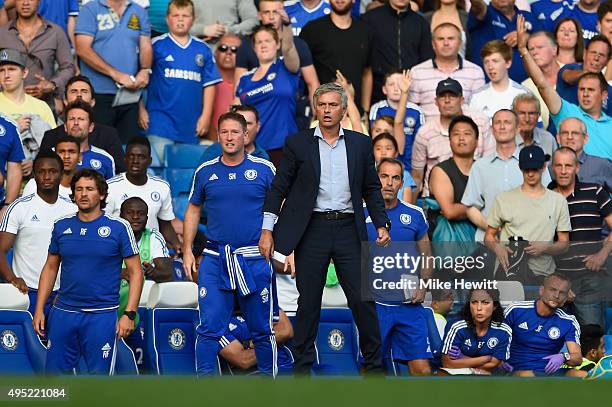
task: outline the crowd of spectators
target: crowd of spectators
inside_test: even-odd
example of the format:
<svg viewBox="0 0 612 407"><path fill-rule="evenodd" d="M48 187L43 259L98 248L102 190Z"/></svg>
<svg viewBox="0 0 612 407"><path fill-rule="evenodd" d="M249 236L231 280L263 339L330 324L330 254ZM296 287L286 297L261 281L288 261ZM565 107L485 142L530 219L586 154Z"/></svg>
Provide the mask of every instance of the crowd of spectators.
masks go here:
<svg viewBox="0 0 612 407"><path fill-rule="evenodd" d="M167 263L154 272L151 260L169 256L167 248L180 255L182 224L175 216L168 182L151 172L152 156L164 161L165 146L175 144L210 144L200 161L212 160L222 152L217 139L217 119L228 110L243 115L249 128L245 151L280 166L286 137L328 118L313 116L313 94L321 83L338 82L348 94L348 109L341 126L371 135L375 162L395 157L403 166L399 199L422 208L427 214L430 238L434 241L452 237L474 243L477 252L489 254L490 277L516 278L537 286L556 271L564 274L572 286L570 310L581 324L605 327L604 292L612 288L609 266L612 172L612 104L608 101L612 82L612 2L601 0L558 1L479 0L395 0L0 0L0 179L3 183L2 212L20 197L36 192L32 163L40 151L53 148L64 161L60 195L69 196L71 178L80 167L100 171L108 181L107 211L143 224L137 239L160 243L144 270L161 282L172 279ZM15 128L22 146L12 137L11 125ZM281 289L295 290L295 286L280 284ZM431 304L450 298L446 293ZM514 240L514 252L505 244Z"/></svg>

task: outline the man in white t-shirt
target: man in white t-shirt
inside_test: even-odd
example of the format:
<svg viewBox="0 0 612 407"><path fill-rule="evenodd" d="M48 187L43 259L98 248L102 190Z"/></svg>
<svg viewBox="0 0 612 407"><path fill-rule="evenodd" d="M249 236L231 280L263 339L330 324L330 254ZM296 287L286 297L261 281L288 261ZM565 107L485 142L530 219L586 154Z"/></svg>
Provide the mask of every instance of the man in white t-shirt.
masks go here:
<svg viewBox="0 0 612 407"><path fill-rule="evenodd" d="M504 41L498 40L494 40L486 43L481 51L481 55L485 72L490 82L477 90L472 95L469 104L470 109L482 112L490 118L500 109L512 109L512 102L518 94L531 92L520 84L510 79L508 72L512 63L512 50Z"/></svg>
<svg viewBox="0 0 612 407"><path fill-rule="evenodd" d="M160 231L170 248L180 248L177 236L170 222L175 218L172 205L172 201L169 184L161 178L148 175L147 171L152 161L150 143L146 137L136 136L127 143L125 159L127 171L108 180L108 195L106 200L107 204L105 212L114 216L120 216L120 209L122 202L131 197L139 197L145 201L148 207L148 221L146 227Z"/></svg>
<svg viewBox="0 0 612 407"><path fill-rule="evenodd" d="M34 161L33 165L36 188L35 193L23 196L15 200L7 209L0 223L0 274L23 293L28 295L30 299L29 311L33 314L36 304L38 283L41 271L45 263L54 222L60 218L75 213L78 208L66 197L59 195L59 187L63 166L61 158L51 150L41 150ZM14 250L12 266L6 261L6 254L12 246ZM47 314L55 294L51 294L45 306L45 314ZM59 289L59 277L54 287L54 293Z"/></svg>
<svg viewBox="0 0 612 407"><path fill-rule="evenodd" d="M69 199L72 193L71 188L71 182L73 177L76 172L78 164L80 160L80 144L79 140L71 136L67 135L59 138L55 146L55 152L59 155L63 162L63 171L60 182L59 189L59 193L60 195ZM26 184L23 190L22 196L31 195L29 194L35 193L37 188L35 179L31 178Z"/></svg>

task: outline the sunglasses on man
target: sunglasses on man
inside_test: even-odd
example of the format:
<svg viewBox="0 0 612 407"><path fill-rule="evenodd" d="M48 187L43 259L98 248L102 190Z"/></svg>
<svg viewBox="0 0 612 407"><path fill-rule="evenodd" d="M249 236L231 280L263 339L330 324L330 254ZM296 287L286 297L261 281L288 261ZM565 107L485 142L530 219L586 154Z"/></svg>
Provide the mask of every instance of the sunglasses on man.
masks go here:
<svg viewBox="0 0 612 407"><path fill-rule="evenodd" d="M234 46L230 46L226 44L220 44L217 49L221 52L227 52L228 50L235 54L236 52L237 54L238 47Z"/></svg>

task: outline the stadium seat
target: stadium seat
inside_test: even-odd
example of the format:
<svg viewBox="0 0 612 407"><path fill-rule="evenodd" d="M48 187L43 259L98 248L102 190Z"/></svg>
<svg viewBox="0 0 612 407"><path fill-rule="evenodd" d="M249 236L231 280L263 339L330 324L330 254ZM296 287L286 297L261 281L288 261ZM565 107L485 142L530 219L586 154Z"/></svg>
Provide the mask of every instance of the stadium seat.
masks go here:
<svg viewBox="0 0 612 407"><path fill-rule="evenodd" d="M172 202L174 212L177 217L182 220L184 219L184 215L186 210L188 206L188 197L186 196L175 196L177 197L173 197Z"/></svg>
<svg viewBox="0 0 612 407"><path fill-rule="evenodd" d="M608 307L606 308L605 317L605 330L606 328L608 334L612 334L612 307Z"/></svg>
<svg viewBox="0 0 612 407"><path fill-rule="evenodd" d="M152 372L159 374L195 374L195 327L199 319L197 310L198 296L197 285L191 282L169 282L152 285L147 304L147 318L145 330L145 354Z"/></svg>
<svg viewBox="0 0 612 407"><path fill-rule="evenodd" d="M604 340L605 354L608 355L612 355L612 335L604 335Z"/></svg>
<svg viewBox="0 0 612 407"><path fill-rule="evenodd" d="M346 308L322 308L317 338L315 343L317 351L317 360L313 366L313 371L315 375L332 375L353 376L359 374L359 365L358 361L359 355L358 337L356 328L353 323L353 319L350 309Z"/></svg>
<svg viewBox="0 0 612 407"><path fill-rule="evenodd" d="M514 302L521 301L525 301L525 293L522 284L518 281L497 281L497 287L500 293L500 302L503 307L509 306Z"/></svg>
<svg viewBox="0 0 612 407"><path fill-rule="evenodd" d="M191 189L192 179L194 173L194 169L172 168L166 168L163 174L163 178L170 184L172 197L177 197L183 195L188 195Z"/></svg>
<svg viewBox="0 0 612 407"><path fill-rule="evenodd" d="M184 144L165 145L165 168L187 168L196 169L201 163L200 158L208 146Z"/></svg>
<svg viewBox="0 0 612 407"><path fill-rule="evenodd" d="M324 287L322 299L322 308L344 308L348 307L346 297L340 285L339 284L334 286L328 287Z"/></svg>
<svg viewBox="0 0 612 407"><path fill-rule="evenodd" d="M46 350L32 326L32 316L27 310L29 306L29 297L21 293L10 284L0 284L0 374L31 374L44 373L46 357Z"/></svg>

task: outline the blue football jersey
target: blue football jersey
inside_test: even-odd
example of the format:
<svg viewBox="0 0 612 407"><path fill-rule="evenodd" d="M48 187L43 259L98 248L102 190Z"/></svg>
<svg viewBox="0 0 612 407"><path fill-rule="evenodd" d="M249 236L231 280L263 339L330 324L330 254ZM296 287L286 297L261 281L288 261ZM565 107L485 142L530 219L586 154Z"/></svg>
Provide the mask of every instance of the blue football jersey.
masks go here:
<svg viewBox="0 0 612 407"><path fill-rule="evenodd" d="M153 39L153 48L154 52L152 70L148 91L146 106L149 114L149 125L148 134L160 136L176 141L195 144L199 142L196 132L196 123L202 112L203 98L203 89L222 81L215 62L212 50L206 43L192 36L187 45L183 46L176 42L171 34L165 34Z"/></svg>
<svg viewBox="0 0 612 407"><path fill-rule="evenodd" d="M291 134L297 132L297 125L295 121L296 97L299 74L290 72L286 67L281 56L269 68L265 76L256 82L252 78L256 69L249 71L241 77L236 90L236 94L240 99L242 104L254 106L259 112L261 126L256 139L257 144L265 150L269 150L282 148L286 137Z"/></svg>
<svg viewBox="0 0 612 407"><path fill-rule="evenodd" d="M40 15L49 21L60 26L68 36L68 28L67 26L69 17L77 17L79 13L79 4L78 0L41 0L40 2L38 11Z"/></svg>
<svg viewBox="0 0 612 407"><path fill-rule="evenodd" d="M511 21L505 15L490 4L487 7L486 15L482 21L475 18L473 13L469 13L468 26L470 42L468 43L470 56L469 60L482 67L483 65L480 53L481 48L489 41L503 38L506 35L516 30L516 19L519 14L524 16L526 20L526 27L529 32L535 32L541 29L540 22L529 12L520 10L515 6L515 13ZM522 63L516 63L516 61L521 61L517 48L513 48L513 55L512 60L515 61L509 69L509 74L510 78L519 83L526 79L527 75Z"/></svg>
<svg viewBox="0 0 612 407"><path fill-rule="evenodd" d="M532 370L536 372L543 372L548 361L543 358L560 352L566 342L574 342L580 345L580 328L575 317L559 309L551 316L543 317L537 314L535 301L526 301L512 304L505 311L506 324L511 327L513 335L510 350L510 356L509 363L517 370Z"/></svg>
<svg viewBox="0 0 612 407"><path fill-rule="evenodd" d="M8 117L0 114L0 171L6 176L6 170L7 162L22 162L25 158L23 148L19 134L17 123ZM0 183L0 202L4 200L4 184Z"/></svg>
<svg viewBox="0 0 612 407"><path fill-rule="evenodd" d="M285 1L284 4L285 10L290 19L294 37L299 35L302 29L308 22L330 14L331 12L331 7L328 0L323 0L314 8L309 10L303 6L300 0L295 0L291 1Z"/></svg>
<svg viewBox="0 0 612 407"><path fill-rule="evenodd" d="M412 102L407 102L404 123L405 145L404 152L400 157L407 170L411 169L412 148L416 134L425 121L423 113L420 107ZM376 119L381 116L389 116L394 118L397 111L396 109L390 106L387 100L383 100L374 104L371 108L369 119L371 127Z"/></svg>
<svg viewBox="0 0 612 407"><path fill-rule="evenodd" d="M230 321L227 331L219 341L226 346L234 340L237 340L242 343L250 341L253 339L248 327L245 319L240 316L233 316ZM279 368L292 368L294 360L292 353L286 345L279 345L278 348L277 363Z"/></svg>
<svg viewBox="0 0 612 407"><path fill-rule="evenodd" d="M390 236L393 242L407 242L418 241L424 237L428 230L428 224L424 213L421 207L404 202L400 200L394 208L385 210L391 223ZM375 241L377 237L377 231L368 214L367 208L365 208L366 225L368 236L368 240Z"/></svg>
<svg viewBox="0 0 612 407"><path fill-rule="evenodd" d="M566 8L561 18L571 17L579 21L583 31L583 36L585 48L593 37L599 34L597 27L597 19L598 15L596 11L590 13L584 11L579 7L578 3L576 3Z"/></svg>
<svg viewBox="0 0 612 407"><path fill-rule="evenodd" d="M500 324L492 323L484 336L477 336L473 327L469 327L465 320L459 320L451 325L446 331L442 349L442 354L448 354L452 346L458 347L465 356L472 357L486 356L490 355L495 358L502 361L510 359L510 345L512 341L512 330L507 324L503 323Z"/></svg>
<svg viewBox="0 0 612 407"><path fill-rule="evenodd" d="M531 13L538 21L542 28L547 31L553 32L557 23L563 16L573 2L564 1L558 2L554 2L550 0L539 0L531 4Z"/></svg>
<svg viewBox="0 0 612 407"><path fill-rule="evenodd" d="M115 176L115 165L113 157L103 149L90 145L90 149L86 151L82 152L82 160L77 164L77 169L86 168L94 169L103 175L107 180Z"/></svg>
<svg viewBox="0 0 612 407"><path fill-rule="evenodd" d="M137 243L129 223L120 218L112 217L104 213L99 218L89 222L81 221L77 214L58 219L54 224L49 247L49 253L61 256L61 268L60 287L56 303L57 307L68 310L91 311L97 311L117 308L119 303L119 293L121 266L124 258L139 254Z"/></svg>
<svg viewBox="0 0 612 407"><path fill-rule="evenodd" d="M231 167L224 164L219 157L204 163L196 170L189 199L192 204L200 206L205 204L207 211L207 238L212 241L237 247L257 245L260 237L263 214L262 210L266 195L275 173L274 167L269 161L247 155L242 163Z"/></svg>

